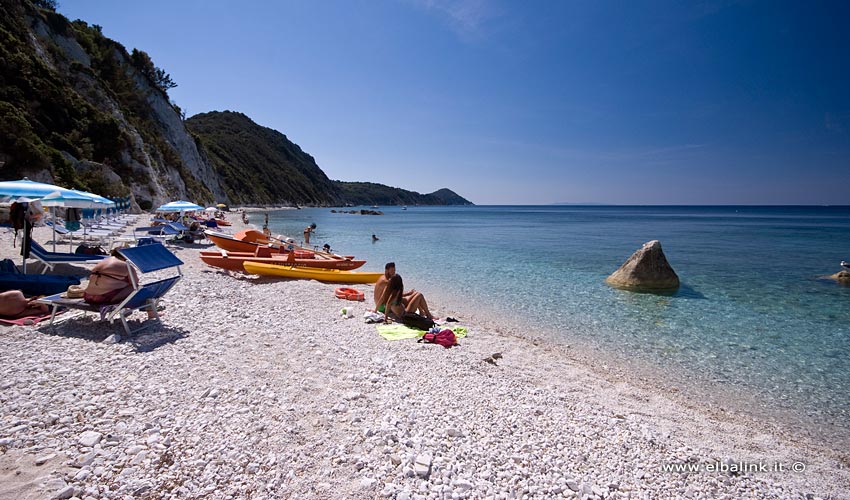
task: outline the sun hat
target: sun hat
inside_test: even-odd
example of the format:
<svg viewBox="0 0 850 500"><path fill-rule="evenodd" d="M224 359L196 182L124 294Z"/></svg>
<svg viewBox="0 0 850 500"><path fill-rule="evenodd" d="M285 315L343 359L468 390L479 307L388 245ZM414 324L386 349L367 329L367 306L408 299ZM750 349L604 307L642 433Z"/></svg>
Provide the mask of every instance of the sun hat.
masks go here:
<svg viewBox="0 0 850 500"><path fill-rule="evenodd" d="M85 287L78 285L70 285L67 290L60 295L63 298L83 298L84 296Z"/></svg>

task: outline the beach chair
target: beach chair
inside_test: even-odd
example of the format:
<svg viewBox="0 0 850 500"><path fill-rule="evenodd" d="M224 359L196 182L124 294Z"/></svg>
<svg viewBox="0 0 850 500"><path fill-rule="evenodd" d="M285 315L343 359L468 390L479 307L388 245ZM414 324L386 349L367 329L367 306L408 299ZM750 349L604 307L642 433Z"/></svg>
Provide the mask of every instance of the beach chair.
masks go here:
<svg viewBox="0 0 850 500"><path fill-rule="evenodd" d="M156 241L163 243L170 237L173 237L180 234L180 232L167 224L163 224L163 225L139 227L133 229L133 236L137 241L141 238L149 238L153 237Z"/></svg>
<svg viewBox="0 0 850 500"><path fill-rule="evenodd" d="M56 313L63 308L74 309L101 314L102 319L113 323L116 318L120 318L123 326L128 335L139 331L151 326L152 322L161 322L157 309L159 300L183 277L179 266L184 263L161 244L159 243L117 250L125 257L128 266L135 267L139 274L139 280L133 279L133 273L129 273L133 290L128 297L118 304L88 304L81 298L63 298L58 294L38 299L39 303L50 305L52 309L50 324L52 326ZM147 319L141 321L142 326L135 329L130 328L127 317L136 310L153 313L150 324ZM142 275L153 272L166 270L175 267L177 275L144 284L142 284Z"/></svg>
<svg viewBox="0 0 850 500"><path fill-rule="evenodd" d="M46 264L41 274L45 274L48 270L52 270L58 264L93 264L98 262L106 257L105 255L93 255L58 252L52 252L47 250L34 240L31 240L30 256Z"/></svg>

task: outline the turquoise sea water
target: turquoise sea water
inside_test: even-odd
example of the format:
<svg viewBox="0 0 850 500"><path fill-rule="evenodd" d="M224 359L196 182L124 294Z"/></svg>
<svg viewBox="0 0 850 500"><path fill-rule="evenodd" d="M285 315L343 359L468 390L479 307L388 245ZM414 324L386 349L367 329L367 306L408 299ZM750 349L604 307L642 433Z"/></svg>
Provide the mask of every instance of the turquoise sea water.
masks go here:
<svg viewBox="0 0 850 500"><path fill-rule="evenodd" d="M473 207L380 207L385 216L335 214L326 208L270 212L270 230L300 239L304 227L314 221L318 227L311 244L330 243L334 250L368 260L363 270L382 270L385 261L395 260L408 288L415 287L456 310L516 317L517 324L555 341L590 348L600 355L656 369L678 387L716 396L715 402L739 395L746 409L764 418L780 417L819 439L845 439L850 433L850 288L818 278L839 271L838 262L850 259L850 207L767 207L481 206ZM670 296L631 293L610 288L602 281L646 241L658 239L684 286ZM262 226L262 215L254 213L251 222ZM371 243L373 232L381 241Z"/></svg>

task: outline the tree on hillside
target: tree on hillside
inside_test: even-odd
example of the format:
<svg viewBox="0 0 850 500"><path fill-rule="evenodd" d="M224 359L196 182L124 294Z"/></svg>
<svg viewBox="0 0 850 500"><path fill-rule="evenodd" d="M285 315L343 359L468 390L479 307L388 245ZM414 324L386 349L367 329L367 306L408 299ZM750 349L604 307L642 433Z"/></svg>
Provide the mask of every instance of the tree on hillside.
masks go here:
<svg viewBox="0 0 850 500"><path fill-rule="evenodd" d="M134 48L131 54L131 60L133 65L155 86L167 95L168 90L177 86L177 85L171 78L169 74L162 69L155 66L149 55L145 52Z"/></svg>
<svg viewBox="0 0 850 500"><path fill-rule="evenodd" d="M160 68L156 68L154 81L157 86L165 92L172 88L177 87L177 84L171 79L170 75Z"/></svg>
<svg viewBox="0 0 850 500"><path fill-rule="evenodd" d="M46 9L54 11L58 8L58 2L55 0L33 0L34 5L39 8Z"/></svg>

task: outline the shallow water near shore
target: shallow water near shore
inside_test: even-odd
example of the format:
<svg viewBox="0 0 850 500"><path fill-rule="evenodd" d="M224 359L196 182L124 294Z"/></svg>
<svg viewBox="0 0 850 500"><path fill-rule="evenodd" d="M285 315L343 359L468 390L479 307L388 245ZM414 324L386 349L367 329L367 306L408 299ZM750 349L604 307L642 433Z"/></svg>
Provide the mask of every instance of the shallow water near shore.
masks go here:
<svg viewBox="0 0 850 500"><path fill-rule="evenodd" d="M636 363L674 381L671 385L736 406L731 396L738 395L740 408L755 416L799 425L802 433L821 441L848 440L850 429L850 288L818 278L838 271L841 259L850 260L850 207L760 207L478 206L474 207L382 207L383 217L334 213L329 208L269 211L271 232L302 239L302 229L314 221L318 227L310 242L315 245L330 244L334 250L368 260L361 270L380 271L386 261L395 261L406 284L457 309L514 319L515 324L560 343L585 346L616 361ZM682 288L670 295L638 294L612 289L602 281L646 241L660 239L666 256L682 280ZM251 224L262 226L262 213L251 213Z"/></svg>

